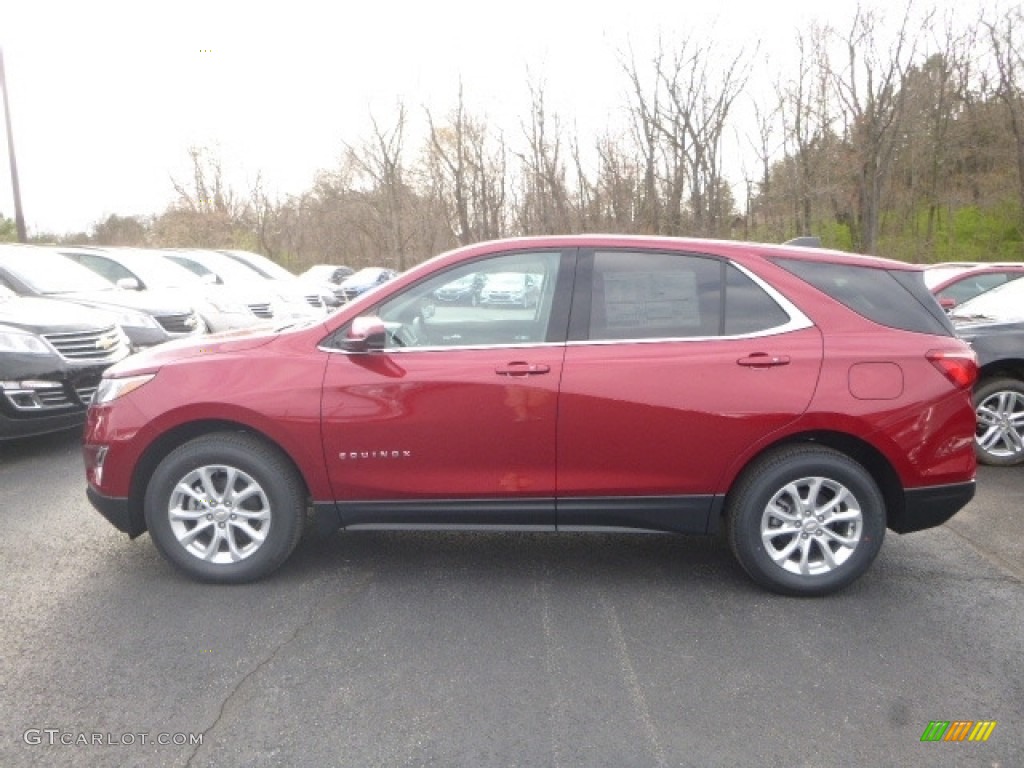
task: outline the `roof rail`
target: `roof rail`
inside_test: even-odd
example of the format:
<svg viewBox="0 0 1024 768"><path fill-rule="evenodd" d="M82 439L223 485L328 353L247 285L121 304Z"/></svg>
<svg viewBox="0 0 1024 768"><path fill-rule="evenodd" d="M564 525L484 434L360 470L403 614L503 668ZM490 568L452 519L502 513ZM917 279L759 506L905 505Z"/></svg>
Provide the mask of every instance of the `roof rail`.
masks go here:
<svg viewBox="0 0 1024 768"><path fill-rule="evenodd" d="M822 248L822 243L820 237L814 236L800 236L784 242L783 245L792 246L811 248Z"/></svg>

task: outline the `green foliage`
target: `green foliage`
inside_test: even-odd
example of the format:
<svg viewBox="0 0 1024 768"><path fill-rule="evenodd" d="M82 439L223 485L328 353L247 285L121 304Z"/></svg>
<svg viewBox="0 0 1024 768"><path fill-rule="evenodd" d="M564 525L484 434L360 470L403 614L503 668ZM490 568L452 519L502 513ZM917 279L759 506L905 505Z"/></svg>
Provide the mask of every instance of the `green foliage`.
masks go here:
<svg viewBox="0 0 1024 768"><path fill-rule="evenodd" d="M0 214L0 242L17 242L17 230L15 221L7 218Z"/></svg>
<svg viewBox="0 0 1024 768"><path fill-rule="evenodd" d="M849 251L853 251L853 234L848 224L832 220L821 222L815 232L821 239L824 247L838 250Z"/></svg>

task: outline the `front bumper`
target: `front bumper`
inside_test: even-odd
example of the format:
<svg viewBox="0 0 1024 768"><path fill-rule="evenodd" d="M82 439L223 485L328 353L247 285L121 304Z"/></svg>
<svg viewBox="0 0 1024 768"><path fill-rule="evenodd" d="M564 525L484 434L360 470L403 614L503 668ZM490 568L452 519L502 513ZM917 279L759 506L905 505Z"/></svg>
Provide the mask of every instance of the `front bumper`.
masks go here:
<svg viewBox="0 0 1024 768"><path fill-rule="evenodd" d="M67 412L54 414L36 415L30 418L12 418L0 411L0 440L6 440L46 434L74 429L80 430L85 420L85 409L80 409Z"/></svg>
<svg viewBox="0 0 1024 768"><path fill-rule="evenodd" d="M130 538L135 538L146 531L146 525L141 510L133 509L126 498L108 497L98 492L91 484L87 489L87 496L91 504L117 529L128 534Z"/></svg>
<svg viewBox="0 0 1024 768"><path fill-rule="evenodd" d="M906 533L923 530L941 525L947 521L971 501L975 494L976 482L972 480L967 482L949 485L910 489L905 490L904 509L890 516L888 527L897 533Z"/></svg>

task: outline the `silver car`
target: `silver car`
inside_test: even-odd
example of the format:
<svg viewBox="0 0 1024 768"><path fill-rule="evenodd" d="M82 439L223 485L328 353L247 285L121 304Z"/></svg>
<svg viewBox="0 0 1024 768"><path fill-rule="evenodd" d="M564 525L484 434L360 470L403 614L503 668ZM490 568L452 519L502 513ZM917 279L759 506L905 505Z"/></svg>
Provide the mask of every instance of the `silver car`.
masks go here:
<svg viewBox="0 0 1024 768"><path fill-rule="evenodd" d="M271 292L256 286L249 288L244 286L232 287L216 284L211 276L202 277L168 258L159 250L124 248L61 247L61 252L66 256L89 268L125 289L175 291L192 301L209 331L214 332L252 327L271 322L274 318L274 298Z"/></svg>
<svg viewBox="0 0 1024 768"><path fill-rule="evenodd" d="M317 307L309 302L306 291L280 282L271 283L251 268L218 251L199 249L168 249L160 251L169 259L203 277L210 275L217 284L237 288L251 289L258 287L274 296L274 315L276 320L305 320L322 318L328 314L321 301Z"/></svg>

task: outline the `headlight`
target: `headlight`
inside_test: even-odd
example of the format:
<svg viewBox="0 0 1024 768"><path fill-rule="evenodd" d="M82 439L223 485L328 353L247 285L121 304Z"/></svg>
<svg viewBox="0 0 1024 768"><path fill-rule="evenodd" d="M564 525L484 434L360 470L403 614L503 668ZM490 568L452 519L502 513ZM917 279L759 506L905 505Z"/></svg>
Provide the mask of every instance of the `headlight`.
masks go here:
<svg viewBox="0 0 1024 768"><path fill-rule="evenodd" d="M153 317L145 313L126 309L112 309L118 318L117 322L122 326L130 327L153 328L161 328Z"/></svg>
<svg viewBox="0 0 1024 768"><path fill-rule="evenodd" d="M0 351L34 355L55 355L55 353L42 338L34 334L11 331L0 331Z"/></svg>
<svg viewBox="0 0 1024 768"><path fill-rule="evenodd" d="M93 399L92 403L96 405L107 403L117 399L139 388L151 380L157 374L145 374L121 378L102 378Z"/></svg>

